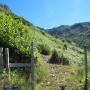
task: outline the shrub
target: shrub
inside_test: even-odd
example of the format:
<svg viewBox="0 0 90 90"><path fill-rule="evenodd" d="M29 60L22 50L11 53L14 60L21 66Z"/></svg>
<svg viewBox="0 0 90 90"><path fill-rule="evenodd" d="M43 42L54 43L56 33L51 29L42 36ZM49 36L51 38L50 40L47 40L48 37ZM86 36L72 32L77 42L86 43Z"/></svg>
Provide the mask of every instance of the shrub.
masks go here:
<svg viewBox="0 0 90 90"><path fill-rule="evenodd" d="M69 60L63 56L63 53L60 59L61 59L61 64L65 65L69 65Z"/></svg>
<svg viewBox="0 0 90 90"><path fill-rule="evenodd" d="M60 63L60 59L58 54L56 50L55 49L52 53L51 57L49 61L49 62L53 64L57 64Z"/></svg>
<svg viewBox="0 0 90 90"><path fill-rule="evenodd" d="M63 38L62 40L63 44L65 41Z"/></svg>
<svg viewBox="0 0 90 90"><path fill-rule="evenodd" d="M43 31L40 32L44 35L47 34Z"/></svg>
<svg viewBox="0 0 90 90"><path fill-rule="evenodd" d="M60 37L59 36L55 36L56 39Z"/></svg>
<svg viewBox="0 0 90 90"><path fill-rule="evenodd" d="M68 59L64 57L64 55L62 53L61 57L55 49L52 53L51 57L49 61L49 63L55 64L59 64L68 65L69 63Z"/></svg>
<svg viewBox="0 0 90 90"><path fill-rule="evenodd" d="M64 44L63 47L64 50L67 50L67 44Z"/></svg>
<svg viewBox="0 0 90 90"><path fill-rule="evenodd" d="M71 44L72 44L72 41L68 39L66 39L67 42Z"/></svg>
<svg viewBox="0 0 90 90"><path fill-rule="evenodd" d="M38 50L39 48L40 53L44 54L45 55L49 55L50 53L50 47L48 45L44 44L40 44Z"/></svg>

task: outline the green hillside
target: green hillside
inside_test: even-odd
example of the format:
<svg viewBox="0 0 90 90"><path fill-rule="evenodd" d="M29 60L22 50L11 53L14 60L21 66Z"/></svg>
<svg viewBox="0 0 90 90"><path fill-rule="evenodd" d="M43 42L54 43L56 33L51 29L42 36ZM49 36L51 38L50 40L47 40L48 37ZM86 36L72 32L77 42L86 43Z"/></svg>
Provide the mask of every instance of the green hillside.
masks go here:
<svg viewBox="0 0 90 90"><path fill-rule="evenodd" d="M43 31L41 31L34 26L32 25L28 27L28 26L23 24L22 19L20 18L16 20L11 17L13 16L7 15L4 13L0 13L0 19L1 17L0 22L0 40L1 46L6 46L4 47L8 46L16 48L20 50L20 51L28 54L30 52L30 48L32 47L30 47L32 40L34 41L36 46L39 51L44 44L46 50L47 48L51 49L48 51L51 51L56 48L57 49L59 49L57 50L61 52L59 53L63 53L63 48L64 44L66 44L68 48L67 48L66 52L70 52L68 54L73 54L70 59L72 59L73 56L74 55L75 55L75 57L73 59L77 60L80 60L78 59L74 59L76 58L80 58L80 54L78 57L78 53L79 52L82 50L74 45L76 44L72 43L72 44L64 40L60 40L53 37ZM69 58L68 55L67 56L67 58ZM77 55L76 55L74 54L77 54ZM72 61L73 63L73 60Z"/></svg>
<svg viewBox="0 0 90 90"><path fill-rule="evenodd" d="M62 39L61 40L57 39L54 37L41 30L40 30L36 27L33 25L29 25L31 26L25 25L27 24L23 22L23 18L17 17L19 18L13 18L11 14L10 16L9 12L8 14L5 12L1 12L0 15L0 41L1 45L0 43L1 46L5 46L6 48L6 46L13 47L27 54L31 51L30 50L31 46L30 46L32 41L34 41L36 47L41 53L45 53L42 51L44 46L46 50L47 49L48 52L45 54L49 54L52 50L57 49L59 52L65 54L66 58L67 58L73 62L72 58L75 59L76 61L77 60L76 62L80 59L81 56L78 54L83 52L82 51L80 48L76 47L76 45L72 42L67 41ZM67 50L63 53L63 48L66 43L67 46ZM68 57L70 56L66 54L70 54L71 57ZM74 55L74 58L73 58L73 57ZM78 58L76 59L75 58Z"/></svg>
<svg viewBox="0 0 90 90"><path fill-rule="evenodd" d="M90 45L90 22L84 22L82 23L77 23L73 25L69 26L70 25L64 25L50 29L47 30L49 33L57 37L61 37L59 38L64 37L65 38L73 41L80 45L83 44Z"/></svg>
<svg viewBox="0 0 90 90"><path fill-rule="evenodd" d="M35 47L35 51L34 55L35 61L35 79L37 83L39 83L44 80L46 79L47 74L47 70L46 63L43 57L43 56L47 56L52 57L53 55L53 52L55 53L54 55L57 55L58 57L59 58L55 57L54 56L53 61L57 60L59 65L60 64L61 64L62 59L64 63L62 64L69 65L82 65L83 61L83 50L76 46L76 44L68 40L62 39L57 39L54 37L50 35L44 31L41 30L35 26L31 23L24 19L24 18L17 16L11 12L11 11L8 7L1 4L0 7L0 46L3 47L8 47L13 50L10 54L10 56L11 58L15 50L18 50L18 52L15 53L21 53L18 55L24 55L27 57L24 60L18 59L19 56L16 57L17 59L17 61L13 58L11 62L30 62L31 50L31 42L34 41ZM13 83L15 83L15 80L20 79L22 80L18 83L24 83L24 79L23 81L22 78L18 78L18 75L13 71L11 72L15 74L13 80L14 78ZM27 74L28 73L24 74L27 75ZM41 77L39 76L42 75ZM21 89L24 90L26 89Z"/></svg>

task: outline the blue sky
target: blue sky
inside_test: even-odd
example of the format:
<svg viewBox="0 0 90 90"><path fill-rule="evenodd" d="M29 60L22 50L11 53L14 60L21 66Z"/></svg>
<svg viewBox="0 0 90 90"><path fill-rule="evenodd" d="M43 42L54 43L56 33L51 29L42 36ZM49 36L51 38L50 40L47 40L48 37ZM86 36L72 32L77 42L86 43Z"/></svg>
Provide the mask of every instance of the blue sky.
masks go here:
<svg viewBox="0 0 90 90"><path fill-rule="evenodd" d="M55 27L61 25L71 25L75 23L82 22L89 22L90 20L90 0L0 0L0 3L3 3L8 5L14 13L20 16L22 16L26 19L34 24L34 25L39 26L45 28L50 28Z"/></svg>

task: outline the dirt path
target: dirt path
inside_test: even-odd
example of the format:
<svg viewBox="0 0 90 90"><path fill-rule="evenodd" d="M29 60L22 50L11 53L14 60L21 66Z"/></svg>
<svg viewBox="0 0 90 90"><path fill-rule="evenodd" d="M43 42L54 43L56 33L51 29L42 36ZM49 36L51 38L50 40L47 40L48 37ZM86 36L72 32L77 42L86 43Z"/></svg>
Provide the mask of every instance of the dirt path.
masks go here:
<svg viewBox="0 0 90 90"><path fill-rule="evenodd" d="M44 82L43 81L42 87L43 85L43 90L82 90L82 89L78 87L81 87L81 83L80 82L76 76L77 73L75 68L77 67L69 65L64 65L52 64L48 63L49 57L47 56L43 56L43 60L45 60L47 65L48 71L48 76Z"/></svg>
<svg viewBox="0 0 90 90"><path fill-rule="evenodd" d="M49 72L47 83L48 86L50 86L50 90L61 90L61 88L64 88L66 86L67 80L70 76L69 72L64 69L67 67L62 67L61 65L51 64L47 63L48 69L48 74Z"/></svg>
<svg viewBox="0 0 90 90"><path fill-rule="evenodd" d="M71 70L67 67L69 66L64 66L60 65L47 63L49 57L45 56L47 57L44 57L45 62L46 61L48 69L48 77L44 83L46 87L47 88L49 88L44 90L63 90L61 88L66 86L68 78L70 78L70 74L68 70Z"/></svg>

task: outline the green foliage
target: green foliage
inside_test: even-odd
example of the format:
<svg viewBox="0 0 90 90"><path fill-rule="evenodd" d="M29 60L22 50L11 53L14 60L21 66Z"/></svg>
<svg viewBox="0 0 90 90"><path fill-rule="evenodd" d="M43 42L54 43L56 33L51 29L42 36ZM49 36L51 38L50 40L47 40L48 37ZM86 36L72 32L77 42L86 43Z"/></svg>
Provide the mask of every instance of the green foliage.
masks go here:
<svg viewBox="0 0 90 90"><path fill-rule="evenodd" d="M46 64L43 60L43 57L40 61L39 58L38 52L39 50L41 54L47 55L51 54L51 51L53 51L49 62L51 63L67 65L70 64L75 64L82 63L82 54L83 54L81 49L79 48L73 43L72 44L67 41L63 39L63 40L56 38L39 29L32 24L27 21L23 18L15 15L11 12L7 11L7 10L3 12L3 9L1 13L0 11L0 46L3 47L9 47L11 51L10 54L10 58L14 58L10 61L13 62L24 62L30 63L31 59L31 42L34 41L35 46L34 50L35 66L35 79L36 83L40 84L41 82L41 81L45 80L45 79L47 75L47 68ZM30 68L26 68L19 73L19 71L20 69L12 69L11 75L12 77L12 81L14 85L18 81L19 86L20 85L21 85L21 90L25 90L24 85L22 86L21 84L25 84L26 83L26 79L28 75L30 72ZM16 58L13 57L14 51L16 55ZM23 56L23 59L19 58L22 56ZM23 73L22 72L25 70L25 72ZM20 75L22 74L26 74L24 75ZM8 75L6 74L5 74L6 76ZM15 71L13 70L17 70ZM14 50L11 50L12 49Z"/></svg>
<svg viewBox="0 0 90 90"><path fill-rule="evenodd" d="M43 44L39 45L40 54L41 53L45 55L49 55L50 53L50 47L46 44Z"/></svg>
<svg viewBox="0 0 90 90"><path fill-rule="evenodd" d="M72 41L68 39L66 39L67 42L71 44L72 44Z"/></svg>
<svg viewBox="0 0 90 90"><path fill-rule="evenodd" d="M67 50L67 44L64 44L63 47L64 50Z"/></svg>
<svg viewBox="0 0 90 90"><path fill-rule="evenodd" d="M45 62L43 61L38 61L35 66L35 80L37 84L41 83L42 81L46 79L47 75L47 67Z"/></svg>
<svg viewBox="0 0 90 90"><path fill-rule="evenodd" d="M60 59L57 51L55 49L52 53L52 55L49 61L49 63L56 64L60 63Z"/></svg>
<svg viewBox="0 0 90 90"><path fill-rule="evenodd" d="M62 38L62 42L65 42L64 38L63 40Z"/></svg>
<svg viewBox="0 0 90 90"><path fill-rule="evenodd" d="M62 53L61 60L61 64L64 65L69 65L69 61Z"/></svg>
<svg viewBox="0 0 90 90"><path fill-rule="evenodd" d="M19 18L19 16L17 19L13 18L11 14L7 15L7 14L3 12L1 13L0 14L0 46L2 46L12 48L19 50L20 53L22 53L26 54L29 58L31 54L31 42L34 41L36 49L35 52L35 58L37 59L38 58L38 54L37 55L36 53L38 53L38 51L40 51L40 53L45 54L43 55L48 55L55 49L56 49L62 53L63 53L65 57L69 59L69 61L73 63L75 59L79 61L81 57L79 52L79 57L78 55L77 57L78 53L76 50L78 48L74 45L76 44L71 45L64 40L65 41L63 41L59 39L54 38L56 37L51 36L43 31L39 30L38 28L33 25L29 25L25 24L24 20L23 18ZM71 49L72 46L76 48L75 50ZM65 50L64 52L62 49L63 47ZM71 56L67 54L69 54L74 54ZM76 53L77 55L75 55Z"/></svg>
<svg viewBox="0 0 90 90"><path fill-rule="evenodd" d="M52 53L51 57L49 61L49 63L55 64L59 64L68 65L69 64L69 60L67 58L66 59L62 53L61 55L59 54L58 53L55 49Z"/></svg>

